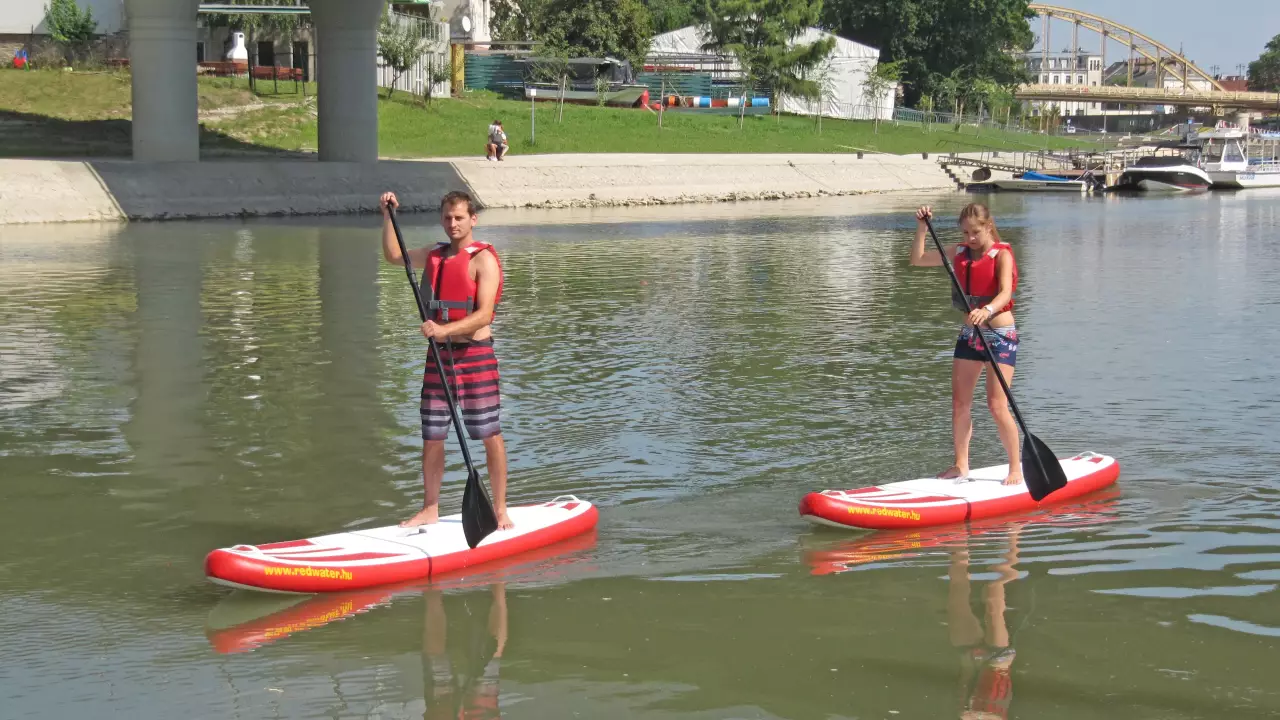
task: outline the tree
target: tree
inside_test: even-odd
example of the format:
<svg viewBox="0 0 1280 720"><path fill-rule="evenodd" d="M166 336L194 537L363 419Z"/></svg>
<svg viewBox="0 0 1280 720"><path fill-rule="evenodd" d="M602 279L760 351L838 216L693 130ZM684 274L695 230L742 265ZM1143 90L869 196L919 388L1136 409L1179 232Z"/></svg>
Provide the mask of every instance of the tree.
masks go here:
<svg viewBox="0 0 1280 720"><path fill-rule="evenodd" d="M648 51L652 33L651 19L647 10L640 0L541 0L530 9L529 28L532 39L569 57L614 57L630 61L634 69L640 67Z"/></svg>
<svg viewBox="0 0 1280 720"><path fill-rule="evenodd" d="M534 41L540 44L538 55L552 54L565 59L577 57L614 57L630 61L633 67L640 67L648 50L653 31L652 18L643 0L492 0L492 35L498 41Z"/></svg>
<svg viewBox="0 0 1280 720"><path fill-rule="evenodd" d="M97 27L97 21L93 19L91 8L80 9L75 0L51 0L51 4L45 7L45 24L52 39L62 48L64 56L69 63L89 47Z"/></svg>
<svg viewBox="0 0 1280 720"><path fill-rule="evenodd" d="M820 135L822 131L822 117L828 100L835 100L838 96L838 84L835 71L829 57L815 67L802 69L799 73L803 79L812 80L818 87L819 91L816 96L809 98L811 111L814 113L816 131Z"/></svg>
<svg viewBox="0 0 1280 720"><path fill-rule="evenodd" d="M1002 90L1001 86L987 78L975 78L970 85L970 99L978 105L977 119L980 125L985 111L991 112L994 118L993 104L999 99Z"/></svg>
<svg viewBox="0 0 1280 720"><path fill-rule="evenodd" d="M936 100L946 106L950 104L957 128L960 122L959 117L961 111L961 98L963 94L963 86L965 81L962 75L965 68L957 68L946 76L930 76L929 85Z"/></svg>
<svg viewBox="0 0 1280 720"><path fill-rule="evenodd" d="M566 50L561 47L544 47L536 58L531 59L530 72L535 81L546 83L552 83L557 87L558 97L558 104L557 123L561 123L563 119L564 98L567 88L570 71L569 58Z"/></svg>
<svg viewBox="0 0 1280 720"><path fill-rule="evenodd" d="M1040 128L1047 134L1053 134L1061 122L1061 108L1056 103L1046 108L1042 116L1043 120Z"/></svg>
<svg viewBox="0 0 1280 720"><path fill-rule="evenodd" d="M448 58L429 56L426 61L424 84L424 105L430 105L433 98L434 86L450 80L452 74Z"/></svg>
<svg viewBox="0 0 1280 720"><path fill-rule="evenodd" d="M703 7L698 0L643 0L644 4L648 10L652 19L652 25L655 33L663 33L697 24L701 20L700 11Z"/></svg>
<svg viewBox="0 0 1280 720"><path fill-rule="evenodd" d="M492 16L490 22L491 33L494 39L502 41L527 41L533 37L533 18L540 16L544 0L492 0L490 5Z"/></svg>
<svg viewBox="0 0 1280 720"><path fill-rule="evenodd" d="M1250 63L1248 69L1248 80L1250 89L1256 91L1280 92L1280 35L1276 35L1265 47L1263 52L1258 59Z"/></svg>
<svg viewBox="0 0 1280 720"><path fill-rule="evenodd" d="M901 62L891 62L889 63L878 63L864 81L863 88L864 98L872 109L874 121L874 131L877 135L881 108L885 92L901 79Z"/></svg>
<svg viewBox="0 0 1280 720"><path fill-rule="evenodd" d="M757 80L771 87L771 105L774 112L779 112L779 99L784 95L810 100L821 97L822 88L809 71L819 66L835 47L835 37L828 37L809 43L795 43L795 39L819 21L823 0L715 0L713 5L710 1L705 11L706 19L705 34L709 39L702 48L732 55L738 60L745 84L743 109L745 113L745 97Z"/></svg>
<svg viewBox="0 0 1280 720"><path fill-rule="evenodd" d="M378 44L379 52L384 62L392 71L392 77L388 89L388 99L392 96L399 78L422 57L428 35L425 22L413 17L394 15L388 10L383 14L378 33Z"/></svg>
<svg viewBox="0 0 1280 720"><path fill-rule="evenodd" d="M879 48L881 62L901 61L907 101L915 104L923 94L939 95L935 84L952 75L958 68L967 67L969 77L985 78L1004 86L1012 86L1027 80L1025 68L1017 54L1029 50L1035 40L1028 21L1036 15L1029 8L1029 0L859 0L826 0L823 17L825 26L837 34Z"/></svg>
<svg viewBox="0 0 1280 720"><path fill-rule="evenodd" d="M230 27L244 32L248 35L261 34L291 38L302 29L310 26L310 16L305 14L261 13L208 14L210 27ZM307 6L306 0L228 0L227 4L249 6Z"/></svg>

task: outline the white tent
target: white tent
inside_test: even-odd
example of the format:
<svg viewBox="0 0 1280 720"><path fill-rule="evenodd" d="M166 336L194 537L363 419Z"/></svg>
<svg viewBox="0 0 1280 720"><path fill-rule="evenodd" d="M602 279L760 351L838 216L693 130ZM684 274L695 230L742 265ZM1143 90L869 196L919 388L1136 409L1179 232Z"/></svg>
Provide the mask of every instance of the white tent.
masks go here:
<svg viewBox="0 0 1280 720"><path fill-rule="evenodd" d="M868 98L865 93L865 80L878 63L879 50L816 28L809 28L792 42L796 44L806 44L830 37L835 38L836 43L824 66L827 90L821 102L783 96L780 102L781 110L790 113L811 115L819 112L826 117L850 119L892 119L896 85L889 87L880 98ZM645 64L679 64L680 59L695 56L714 57L716 53L702 49L707 40L698 26L689 26L653 37ZM736 70L736 62L730 62L727 69Z"/></svg>

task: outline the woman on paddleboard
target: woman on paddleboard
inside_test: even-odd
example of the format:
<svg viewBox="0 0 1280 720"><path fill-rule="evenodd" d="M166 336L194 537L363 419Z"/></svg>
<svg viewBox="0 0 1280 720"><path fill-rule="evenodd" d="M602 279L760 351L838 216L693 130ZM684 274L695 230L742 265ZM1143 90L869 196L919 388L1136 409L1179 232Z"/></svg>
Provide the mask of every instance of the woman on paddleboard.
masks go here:
<svg viewBox="0 0 1280 720"><path fill-rule="evenodd" d="M993 218L986 206L974 202L960 212L959 224L965 241L955 246L952 262L958 281L968 295L975 309L969 312L962 297L953 291L952 306L966 314L953 354L952 386L952 417L955 464L937 477L964 481L969 473L969 444L972 432L972 399L979 377L985 371L987 404L1008 457L1010 471L1003 484L1022 484L1018 428L1009 408L1008 400L996 379L992 377L983 343L989 346L1007 385L1012 385L1018 342L1013 312L1018 273L1012 248L1001 240ZM917 229L909 258L913 266L938 267L945 260L937 250L926 250L927 221L932 218L931 207L923 206L917 210Z"/></svg>

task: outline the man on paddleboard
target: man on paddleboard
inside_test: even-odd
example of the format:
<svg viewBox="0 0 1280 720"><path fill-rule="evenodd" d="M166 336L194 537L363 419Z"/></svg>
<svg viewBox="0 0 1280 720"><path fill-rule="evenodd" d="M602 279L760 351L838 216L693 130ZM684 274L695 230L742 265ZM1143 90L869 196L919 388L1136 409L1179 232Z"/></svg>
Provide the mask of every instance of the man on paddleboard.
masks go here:
<svg viewBox="0 0 1280 720"><path fill-rule="evenodd" d="M1013 313L1018 274L1011 246L1002 242L993 218L986 206L974 202L961 211L959 222L965 241L955 246L952 264L958 281L976 308L969 312L962 297L953 292L953 306L967 314L953 353L952 394L952 417L955 460L953 466L937 476L963 481L969 474L969 444L972 433L971 407L974 390L985 368L987 403L1008 456L1010 471L1003 484L1016 485L1024 482L1021 466L1018 428L1003 390L992 375L982 343L989 346L1006 383L1011 386L1016 362L1018 339ZM930 206L923 206L917 210L917 228L910 255L912 266L939 267L944 260L938 250L925 250L925 240L932 213Z"/></svg>
<svg viewBox="0 0 1280 720"><path fill-rule="evenodd" d="M513 528L506 506L507 458L500 423L500 398L498 364L494 351L491 325L504 282L501 264L493 246L473 239L473 230L479 219L472 198L464 192L457 191L446 194L440 204L441 225L450 242L408 251L412 266L424 268L424 287L429 282L434 310L420 328L424 336L440 342L445 374L449 377L467 432L472 439L483 441L499 530ZM444 469L444 442L453 419L434 359L428 354L422 386L420 412L423 444L424 508L400 526L410 527L437 523L439 498ZM382 243L385 260L395 265L405 265L388 209L399 206L394 192L383 193L380 203L384 217Z"/></svg>

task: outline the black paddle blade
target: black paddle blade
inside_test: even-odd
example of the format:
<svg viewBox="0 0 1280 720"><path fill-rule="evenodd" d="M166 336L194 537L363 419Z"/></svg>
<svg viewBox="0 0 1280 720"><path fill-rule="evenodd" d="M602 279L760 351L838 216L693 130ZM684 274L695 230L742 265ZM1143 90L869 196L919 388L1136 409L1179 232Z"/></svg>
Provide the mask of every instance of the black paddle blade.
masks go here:
<svg viewBox="0 0 1280 720"><path fill-rule="evenodd" d="M462 500L461 517L464 535L469 547L473 549L486 537L497 529L498 523L494 509L476 470L472 469L469 473Z"/></svg>
<svg viewBox="0 0 1280 720"><path fill-rule="evenodd" d="M1035 501L1039 502L1055 491L1067 485L1068 481L1060 461L1050 448L1034 435L1027 433L1023 442L1021 463L1025 480L1029 493Z"/></svg>

